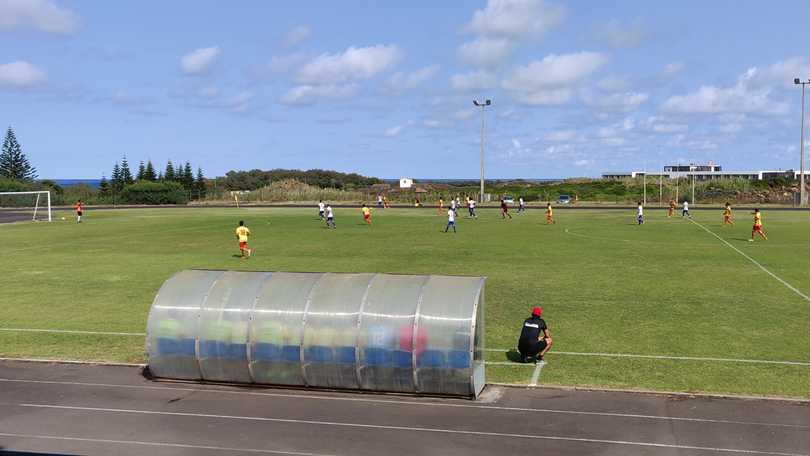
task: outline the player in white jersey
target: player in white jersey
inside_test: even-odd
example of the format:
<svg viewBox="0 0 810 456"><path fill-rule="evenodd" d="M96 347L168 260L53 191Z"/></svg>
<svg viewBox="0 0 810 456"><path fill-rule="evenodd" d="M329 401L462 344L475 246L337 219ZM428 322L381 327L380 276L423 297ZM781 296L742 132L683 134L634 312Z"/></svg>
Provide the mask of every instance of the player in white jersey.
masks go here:
<svg viewBox="0 0 810 456"><path fill-rule="evenodd" d="M319 208L319 215L324 221L324 204L321 199L318 204Z"/></svg>
<svg viewBox="0 0 810 456"><path fill-rule="evenodd" d="M326 206L326 222L327 228L328 230L330 221L336 230L336 226L334 221L333 212L331 207L328 203Z"/></svg>
<svg viewBox="0 0 810 456"><path fill-rule="evenodd" d="M445 234L451 226L453 227L454 231L455 234L456 230L454 222L455 212L454 210L450 210L449 212L448 210L448 221L445 231L444 229Z"/></svg>

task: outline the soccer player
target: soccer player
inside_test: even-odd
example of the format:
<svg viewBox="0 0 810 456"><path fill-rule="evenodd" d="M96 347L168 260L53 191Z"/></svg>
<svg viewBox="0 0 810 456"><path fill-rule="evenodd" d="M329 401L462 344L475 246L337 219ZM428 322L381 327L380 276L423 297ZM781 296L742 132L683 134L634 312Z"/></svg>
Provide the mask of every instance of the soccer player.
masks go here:
<svg viewBox="0 0 810 456"><path fill-rule="evenodd" d="M469 209L471 200L469 196L467 196L469 195L465 196L466 202L466 206L468 207L468 211Z"/></svg>
<svg viewBox="0 0 810 456"><path fill-rule="evenodd" d="M519 210L516 212L520 213L521 211L525 213L524 201L522 197L523 196L519 197Z"/></svg>
<svg viewBox="0 0 810 456"><path fill-rule="evenodd" d="M439 209L440 213L443 213L443 201L440 197L439 202Z"/></svg>
<svg viewBox="0 0 810 456"><path fill-rule="evenodd" d="M731 209L729 203L726 203L725 206L724 220L724 224L723 227L725 227L730 222L733 227L735 223L731 221L730 218Z"/></svg>
<svg viewBox="0 0 810 456"><path fill-rule="evenodd" d="M373 225L372 224L370 220L370 211L366 205L364 204L363 203L362 210L364 217L364 221L368 222L369 226Z"/></svg>
<svg viewBox="0 0 810 456"><path fill-rule="evenodd" d="M676 204L672 198L669 204L670 206L670 208L668 218L670 218L674 211L676 207Z"/></svg>
<svg viewBox="0 0 810 456"><path fill-rule="evenodd" d="M331 207L328 203L326 206L326 226L328 230L330 221L336 230L336 226L334 221L333 212Z"/></svg>
<svg viewBox="0 0 810 456"><path fill-rule="evenodd" d="M445 234L452 225L454 232L456 234L456 230L454 222L454 216L455 212L451 210L449 211L448 212L448 221L445 231L444 229Z"/></svg>
<svg viewBox="0 0 810 456"><path fill-rule="evenodd" d="M383 209L383 204L382 206L383 201L383 197L382 195L378 195L378 204L377 208L379 209Z"/></svg>
<svg viewBox="0 0 810 456"><path fill-rule="evenodd" d="M468 198L469 212L470 214L469 218L475 217L477 220L477 215L474 214L475 201L471 199Z"/></svg>
<svg viewBox="0 0 810 456"><path fill-rule="evenodd" d="M82 211L82 202L80 198L77 203L77 223L81 223Z"/></svg>
<svg viewBox="0 0 810 456"><path fill-rule="evenodd" d="M552 217L552 208L550 202L547 205L547 226L552 223L554 223L556 226L556 222Z"/></svg>
<svg viewBox="0 0 810 456"><path fill-rule="evenodd" d="M643 212L643 208L641 202L639 202L638 205L637 211L638 225L644 225L645 222L642 220Z"/></svg>
<svg viewBox="0 0 810 456"><path fill-rule="evenodd" d="M683 204L682 219L687 216L688 216L689 219L691 219L691 215L689 213L688 206L688 202L686 201L685 200Z"/></svg>
<svg viewBox="0 0 810 456"><path fill-rule="evenodd" d="M383 196L383 208L390 208L390 206L388 204L386 196Z"/></svg>
<svg viewBox="0 0 810 456"><path fill-rule="evenodd" d="M456 202L456 209L460 208L460 198L457 196L455 200ZM456 215L458 215L457 213Z"/></svg>
<svg viewBox="0 0 810 456"><path fill-rule="evenodd" d="M750 214L754 214L755 218L754 223L751 239L748 240L753 243L755 235L758 232L767 242L767 238L764 234L762 230L761 214L757 208L755 208L754 212L747 212Z"/></svg>
<svg viewBox="0 0 810 456"><path fill-rule="evenodd" d="M319 215L324 221L324 204L321 199L318 204L319 208Z"/></svg>
<svg viewBox="0 0 810 456"><path fill-rule="evenodd" d="M535 307L532 312L532 316L524 321L519 340L518 350L521 354L523 363L527 363L529 357L536 357L535 364L546 364L547 362L543 359L543 355L548 351L552 343L546 323L541 317L541 309Z"/></svg>
<svg viewBox="0 0 810 456"><path fill-rule="evenodd" d="M506 202L502 199L501 201L502 215L502 219L505 219L507 215L510 219L512 218L510 214L508 212L508 206Z"/></svg>
<svg viewBox="0 0 810 456"><path fill-rule="evenodd" d="M238 239L239 244L242 255L241 258L245 260L245 253L246 251L249 258L251 250L246 248L246 244L251 233L248 228L244 226L244 222L240 220L239 226L236 230L236 235Z"/></svg>

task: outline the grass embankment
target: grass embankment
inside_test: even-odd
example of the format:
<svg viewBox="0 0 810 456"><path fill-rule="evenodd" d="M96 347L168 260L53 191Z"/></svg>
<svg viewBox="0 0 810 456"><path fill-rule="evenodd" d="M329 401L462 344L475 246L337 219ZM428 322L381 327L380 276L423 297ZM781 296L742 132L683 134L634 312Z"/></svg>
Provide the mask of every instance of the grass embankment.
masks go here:
<svg viewBox="0 0 810 456"><path fill-rule="evenodd" d="M312 208L215 208L86 210L82 225L75 222L75 211L55 212L55 222L0 225L0 273L5 278L0 293L0 320L3 328L114 332L142 334L153 298L165 279L183 268L302 271L417 273L486 276L486 333L488 361L509 362L523 320L535 305L543 309L554 343L538 381L544 383L685 391L810 397L810 366L681 358L704 358L810 363L810 303L698 225L675 217L668 219L665 211L648 211L646 226L636 227L635 210L555 210L556 225L546 226L542 208L502 221L499 210L481 209L477 220L457 219L458 234L442 234L447 219L432 208L373 210L371 228L363 222L358 208L335 208L338 230L327 230ZM767 241L749 242L751 220L748 214L733 212L737 227L722 228L722 211L694 209L693 218L802 293L810 295L810 244L807 240L810 212L763 212ZM145 362L143 336L0 331L0 356ZM492 364L487 367L488 382L529 382L534 366ZM234 231L241 218L251 230L252 259L239 260ZM584 353L642 355L680 358L671 359L595 356Z"/></svg>

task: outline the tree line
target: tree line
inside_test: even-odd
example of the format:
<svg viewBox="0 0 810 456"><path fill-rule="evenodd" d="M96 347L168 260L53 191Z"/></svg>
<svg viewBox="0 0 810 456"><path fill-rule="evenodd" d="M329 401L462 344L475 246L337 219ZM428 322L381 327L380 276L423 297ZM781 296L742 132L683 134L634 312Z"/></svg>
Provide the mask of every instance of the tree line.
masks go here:
<svg viewBox="0 0 810 456"><path fill-rule="evenodd" d="M98 197L104 198L123 193L132 196L135 192L157 194L162 190L166 192L175 192L180 188L190 199L203 199L206 194L206 182L201 167L197 168L196 179L189 161L186 161L185 166L180 165L174 166L169 159L165 169L156 171L150 159L146 164L141 160L136 174L133 175L125 155L120 164L116 161L112 171L110 181L103 173L98 190ZM142 202L142 204L153 204L150 202Z"/></svg>
<svg viewBox="0 0 810 456"><path fill-rule="evenodd" d="M250 171L228 171L225 177L217 177L218 182L222 182L223 188L233 191L256 190L264 187L271 183L286 180L294 180L305 183L311 186L323 189L329 188L344 189L365 188L375 184L387 182L375 177L366 177L353 172L348 174L335 171L328 171L320 169L312 169L305 171L290 169L276 169L265 171L254 169Z"/></svg>

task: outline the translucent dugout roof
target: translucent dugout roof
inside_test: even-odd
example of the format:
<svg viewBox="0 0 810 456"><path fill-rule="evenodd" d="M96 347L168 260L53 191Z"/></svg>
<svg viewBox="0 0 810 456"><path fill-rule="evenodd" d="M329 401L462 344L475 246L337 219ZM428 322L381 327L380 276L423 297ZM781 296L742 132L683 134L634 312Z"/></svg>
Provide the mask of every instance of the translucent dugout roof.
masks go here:
<svg viewBox="0 0 810 456"><path fill-rule="evenodd" d="M160 289L153 303L147 324L146 345L148 364L153 375L158 378L291 386L476 397L484 387L484 277L421 275L218 271L182 270L170 277Z"/></svg>

